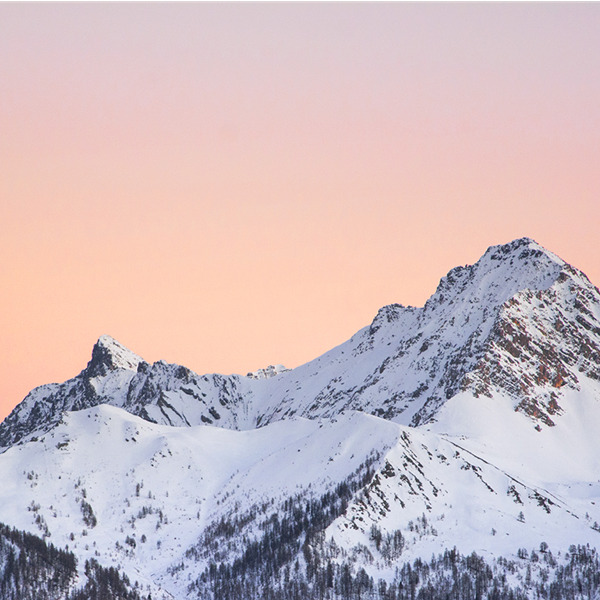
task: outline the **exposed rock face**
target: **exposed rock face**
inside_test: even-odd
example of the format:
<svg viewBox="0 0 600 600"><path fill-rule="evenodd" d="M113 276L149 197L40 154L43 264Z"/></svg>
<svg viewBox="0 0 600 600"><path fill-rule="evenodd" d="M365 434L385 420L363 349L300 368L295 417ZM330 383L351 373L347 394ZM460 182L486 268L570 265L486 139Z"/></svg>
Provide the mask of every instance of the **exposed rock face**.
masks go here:
<svg viewBox="0 0 600 600"><path fill-rule="evenodd" d="M201 376L182 366L159 361L151 365L144 364L130 382L124 408L130 412L155 423L177 426L190 426L202 424L215 424L234 429L239 428L238 412L243 413L246 402L245 395L251 396L251 391L244 386L245 378L236 375L226 376L215 374Z"/></svg>
<svg viewBox="0 0 600 600"><path fill-rule="evenodd" d="M109 336L102 335L92 349L92 357L85 370L86 375L90 378L106 376L111 371L118 369L136 370L138 366L144 360L138 356Z"/></svg>
<svg viewBox="0 0 600 600"><path fill-rule="evenodd" d="M495 391L501 391L515 399L515 408L551 426L554 416L560 413L560 391L563 386L577 387L580 373L597 380L600 372L600 294L584 274L540 247L531 240L525 238L503 246L490 248L475 266L453 269L442 281L425 308L432 316L424 322L438 321L438 331L423 341L420 351L424 352L437 343L442 346L434 359L442 374L436 389L428 388L430 410L422 410L415 416L414 423L426 421L434 416L436 407L460 391L468 390L489 396ZM457 327L469 334L462 344L453 346L442 342L445 330ZM461 338L457 331L454 338Z"/></svg>
<svg viewBox="0 0 600 600"><path fill-rule="evenodd" d="M553 418L561 412L560 391L563 387L578 388L580 376L584 375L595 381L600 380L600 330L598 317L600 313L600 295L583 274L566 264L553 285L545 290L523 290L502 305L491 335L486 353L475 370L463 380L463 389L471 389L476 393L490 394L493 387L501 388L519 401L516 408L548 425L554 425Z"/></svg>

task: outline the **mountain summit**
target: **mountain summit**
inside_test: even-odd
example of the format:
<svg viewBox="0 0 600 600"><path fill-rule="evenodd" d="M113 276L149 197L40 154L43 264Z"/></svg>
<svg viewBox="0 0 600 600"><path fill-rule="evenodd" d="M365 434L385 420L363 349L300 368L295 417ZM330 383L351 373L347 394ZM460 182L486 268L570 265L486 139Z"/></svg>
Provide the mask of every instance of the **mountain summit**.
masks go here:
<svg viewBox="0 0 600 600"><path fill-rule="evenodd" d="M109 335L103 335L98 340L94 346L92 352L92 356L85 370L89 377L94 377L105 376L110 371L121 369L137 370L139 363L143 362L143 359L125 347Z"/></svg>
<svg viewBox="0 0 600 600"><path fill-rule="evenodd" d="M598 377L600 294L584 275L529 238L523 238L505 245L490 247L475 265L453 268L440 282L436 291L421 309L392 304L381 309L369 327L364 328L348 341L317 359L274 380L270 392L260 405L260 423L298 413L304 417L333 416L343 409L361 410L411 426L431 422L446 401L464 391L487 396L497 392L509 397L514 407L543 424L552 426L562 386L576 388L581 374L594 378Z"/></svg>

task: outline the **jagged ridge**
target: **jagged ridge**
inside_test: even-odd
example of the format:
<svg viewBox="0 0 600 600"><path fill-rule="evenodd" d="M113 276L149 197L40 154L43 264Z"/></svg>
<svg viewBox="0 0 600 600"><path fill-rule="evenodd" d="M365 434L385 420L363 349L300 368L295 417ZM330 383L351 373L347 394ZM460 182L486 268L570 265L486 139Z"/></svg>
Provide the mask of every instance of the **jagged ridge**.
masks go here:
<svg viewBox="0 0 600 600"><path fill-rule="evenodd" d="M150 365L106 335L95 345L89 365L74 380L34 389L0 426L0 446L6 447L58 421L62 412L110 402L152 422L184 426L211 424L244 430L296 415L312 418L336 416L341 410L360 410L412 426L431 422L447 400L464 391L489 396L498 391L511 397L515 407L543 425L551 426L562 411L560 400L565 389L577 389L581 376L598 380L600 373L600 293L583 274L528 238L522 238L505 245L490 247L476 264L450 270L422 309L395 304L380 309L372 323L343 344L303 366L267 379L216 375L201 376L184 367L159 361Z"/></svg>

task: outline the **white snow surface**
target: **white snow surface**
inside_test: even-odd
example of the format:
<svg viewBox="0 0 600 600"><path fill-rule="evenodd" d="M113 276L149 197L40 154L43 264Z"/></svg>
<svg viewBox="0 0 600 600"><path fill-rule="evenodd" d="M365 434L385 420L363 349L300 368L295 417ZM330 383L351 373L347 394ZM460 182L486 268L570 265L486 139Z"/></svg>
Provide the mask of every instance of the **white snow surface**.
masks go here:
<svg viewBox="0 0 600 600"><path fill-rule="evenodd" d="M566 549L572 542L596 544L600 534L590 527L600 519L600 485L597 466L600 459L600 440L586 431L588 420L577 418L538 433L524 414L502 410L502 398L484 399L483 406L472 407L473 399L462 395L451 402L435 428L442 428L453 410L460 411L473 437L408 427L352 410L332 419L312 420L297 418L279 421L258 429L241 431L205 426L185 428L152 424L117 407L104 405L66 414L62 422L40 439L10 448L0 458L0 521L42 535L46 526L54 545L68 545L81 559L96 556L102 564L122 567L131 577L149 587L153 596L185 598L187 581L198 576L207 563L187 560L185 552L199 541L205 528L222 517L243 516L254 509L258 516L242 533L257 537L257 526L294 494L316 499L349 477L368 457L376 456L374 478L351 502L345 514L332 523L325 536L347 551L366 546L371 554L364 567L375 576L393 576L393 566L380 555L369 537L373 524L385 531L401 530L407 543L401 559L427 558L447 547L487 555L514 556L519 547L533 548L545 540L551 548ZM585 410L598 422L600 398L587 396ZM82 501L90 504L98 523L92 528L84 523ZM480 417L494 418L492 426L482 427ZM511 429L510 444L506 444L506 425ZM135 539L135 549L127 545L127 538ZM180 563L185 568L170 573Z"/></svg>

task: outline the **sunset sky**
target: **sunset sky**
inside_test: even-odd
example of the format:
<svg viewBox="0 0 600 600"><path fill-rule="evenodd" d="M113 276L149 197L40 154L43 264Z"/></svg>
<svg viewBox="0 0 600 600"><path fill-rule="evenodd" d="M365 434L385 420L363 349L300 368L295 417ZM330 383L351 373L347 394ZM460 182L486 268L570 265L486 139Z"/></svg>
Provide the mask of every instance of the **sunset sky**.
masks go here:
<svg viewBox="0 0 600 600"><path fill-rule="evenodd" d="M340 343L370 322L380 306L394 302L422 305L450 267L475 262L488 246L528 235L583 271L600 286L600 3L327 3L133 3L0 3L0 419L34 386L72 377L85 367L98 336L108 333L146 359L181 363L198 372L244 373L276 362L296 367Z"/></svg>

